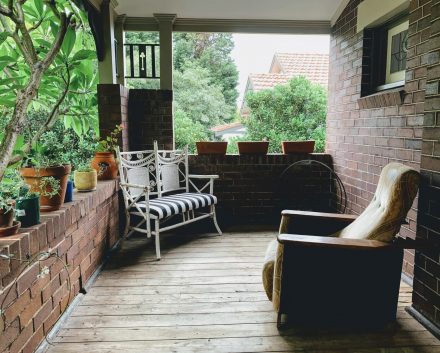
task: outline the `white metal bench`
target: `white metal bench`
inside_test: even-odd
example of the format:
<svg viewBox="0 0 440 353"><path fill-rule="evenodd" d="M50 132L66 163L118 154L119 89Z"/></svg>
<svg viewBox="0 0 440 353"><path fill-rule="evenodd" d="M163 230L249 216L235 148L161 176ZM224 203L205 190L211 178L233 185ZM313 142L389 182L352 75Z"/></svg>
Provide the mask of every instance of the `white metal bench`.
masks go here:
<svg viewBox="0 0 440 353"><path fill-rule="evenodd" d="M117 152L119 161L120 183L124 198L126 219L126 225L124 233L124 238L129 236L134 232L146 233L148 237L155 236L156 253L157 259L160 259L160 242L159 238L160 232L172 229L207 218L211 218L220 236L222 233L217 223L215 207L218 199L213 194L214 182L218 175L190 175L188 171L188 150L186 146L183 150L158 150L156 141L153 151ZM173 218L179 221L161 228L162 223ZM194 182L197 180L207 180L200 187ZM131 224L132 216L138 216L137 224ZM190 188L195 190L190 193Z"/></svg>

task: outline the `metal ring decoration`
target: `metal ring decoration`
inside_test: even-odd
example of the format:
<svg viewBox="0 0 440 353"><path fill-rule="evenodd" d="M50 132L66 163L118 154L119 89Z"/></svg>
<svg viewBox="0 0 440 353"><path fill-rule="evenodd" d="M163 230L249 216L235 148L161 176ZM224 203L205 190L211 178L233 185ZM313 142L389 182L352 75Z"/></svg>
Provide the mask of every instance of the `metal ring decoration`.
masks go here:
<svg viewBox="0 0 440 353"><path fill-rule="evenodd" d="M341 191L341 210L338 210L339 213L345 213L347 206L347 195L345 187L342 181L339 177L329 166L322 162L310 159L306 159L308 160L302 160L295 162L290 165L281 173L280 178L281 179L284 177L291 168L300 165L305 165L303 166L315 164L323 167L330 172L331 175L337 183L339 188Z"/></svg>

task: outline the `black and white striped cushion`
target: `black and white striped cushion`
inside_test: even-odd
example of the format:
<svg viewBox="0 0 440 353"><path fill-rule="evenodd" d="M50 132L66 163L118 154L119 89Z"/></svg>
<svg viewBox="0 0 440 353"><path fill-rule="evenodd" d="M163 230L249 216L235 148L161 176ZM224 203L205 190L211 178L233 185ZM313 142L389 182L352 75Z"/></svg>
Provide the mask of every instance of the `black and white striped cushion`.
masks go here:
<svg viewBox="0 0 440 353"><path fill-rule="evenodd" d="M188 211L212 205L217 203L217 199L214 195L203 193L181 193L150 200L149 203L150 214L154 215L160 219L161 219ZM145 202L140 202L137 206L145 207Z"/></svg>

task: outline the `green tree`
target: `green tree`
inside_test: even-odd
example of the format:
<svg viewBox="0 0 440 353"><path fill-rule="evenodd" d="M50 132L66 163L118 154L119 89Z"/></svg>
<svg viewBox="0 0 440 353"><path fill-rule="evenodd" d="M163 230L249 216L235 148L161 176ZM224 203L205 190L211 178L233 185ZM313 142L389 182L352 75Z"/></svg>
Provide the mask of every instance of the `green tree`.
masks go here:
<svg viewBox="0 0 440 353"><path fill-rule="evenodd" d="M189 65L181 72L175 70L174 77L174 105L176 110L181 110L194 122L200 123L208 131L210 127L214 126L223 122L228 119L231 114L229 107L226 103L222 92L221 87L213 84L209 75L209 70L197 66Z"/></svg>
<svg viewBox="0 0 440 353"><path fill-rule="evenodd" d="M85 16L72 0L53 0L49 1L37 0L22 1L16 0L0 0L0 105L1 119L6 122L0 145L0 181L8 165L20 160L24 154L28 153L34 144L43 134L51 129L59 117L63 117L78 133L88 130L93 109L96 105L96 70L92 62L96 56L95 51L91 50L92 44L91 36L87 32L87 21ZM14 154L18 138L29 124L28 113L30 109L46 111L45 120L32 137L23 142L19 153Z"/></svg>
<svg viewBox="0 0 440 353"><path fill-rule="evenodd" d="M307 140L312 139L316 141L315 146L315 151L319 152L323 152L325 147L325 125L327 101L327 97L325 89L318 85L312 83L303 77L298 77L291 80L285 85L279 85L274 88L256 92L252 92L246 96L246 103L250 110L250 117L244 121L247 128L248 139L255 140L261 140L265 139L270 141L270 152L281 152L281 141L294 140Z"/></svg>
<svg viewBox="0 0 440 353"><path fill-rule="evenodd" d="M211 80L213 84L220 86L226 102L229 106L232 113L235 112L238 95L237 87L238 83L238 71L231 55L234 45L233 39L231 34L223 33L176 33L174 36L174 67L176 70L183 71L189 62L202 67L209 71Z"/></svg>
<svg viewBox="0 0 440 353"><path fill-rule="evenodd" d="M187 144L191 153L195 152L195 141L202 141L208 138L205 127L197 122L195 122L187 116L185 112L181 110L175 110L174 116L175 134L175 140L176 148L181 149Z"/></svg>

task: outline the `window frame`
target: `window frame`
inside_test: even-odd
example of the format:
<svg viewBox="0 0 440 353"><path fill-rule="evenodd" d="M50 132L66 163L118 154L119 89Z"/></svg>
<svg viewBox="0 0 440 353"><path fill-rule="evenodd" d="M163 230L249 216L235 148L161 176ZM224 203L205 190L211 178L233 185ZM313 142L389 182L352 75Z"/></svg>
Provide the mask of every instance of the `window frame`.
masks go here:
<svg viewBox="0 0 440 353"><path fill-rule="evenodd" d="M404 12L381 25L370 29L364 29L364 52L362 89L361 96L366 96L384 91L405 86L405 69L393 74L395 76L403 71L403 80L393 81L388 80L390 69L390 62L391 54L389 51L391 48L391 43L389 43L389 32L394 29L405 24L409 24L409 14Z"/></svg>

